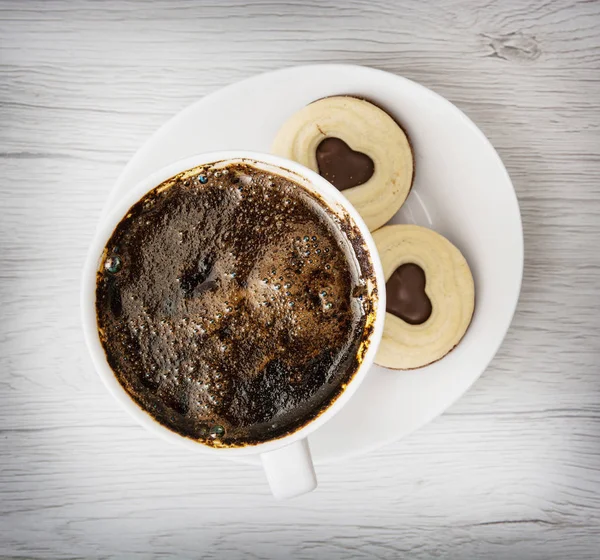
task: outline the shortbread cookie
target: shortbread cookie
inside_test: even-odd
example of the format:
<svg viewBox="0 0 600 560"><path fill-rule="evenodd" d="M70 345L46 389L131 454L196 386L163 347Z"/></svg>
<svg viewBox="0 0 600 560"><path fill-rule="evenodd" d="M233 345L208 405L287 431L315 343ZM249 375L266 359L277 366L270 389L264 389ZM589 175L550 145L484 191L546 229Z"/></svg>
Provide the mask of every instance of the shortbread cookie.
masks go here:
<svg viewBox="0 0 600 560"><path fill-rule="evenodd" d="M471 321L474 309L474 284L472 274L464 257L455 246L439 234L426 228L414 225L390 225L377 230L373 235L381 259L386 280L386 313L384 333L375 361L379 365L394 369L415 369L429 364L442 358L458 344L464 335Z"/></svg>
<svg viewBox="0 0 600 560"><path fill-rule="evenodd" d="M311 103L292 116L281 128L272 146L273 153L298 162L321 174L342 192L358 211L371 231L378 229L394 215L405 201L411 188L413 176L413 158L411 148L405 133L395 121L385 112L369 102L349 96L338 96L325 98Z"/></svg>

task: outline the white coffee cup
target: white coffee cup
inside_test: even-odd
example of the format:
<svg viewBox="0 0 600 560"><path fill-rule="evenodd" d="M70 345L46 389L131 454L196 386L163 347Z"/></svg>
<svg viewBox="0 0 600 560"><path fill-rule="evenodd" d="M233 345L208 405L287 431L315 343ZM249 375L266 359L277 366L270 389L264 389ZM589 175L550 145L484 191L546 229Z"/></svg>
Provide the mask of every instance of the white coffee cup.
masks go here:
<svg viewBox="0 0 600 560"><path fill-rule="evenodd" d="M259 454L271 489L276 498L287 498L310 492L317 484L307 437L340 411L358 388L371 366L382 336L385 312L385 278L377 250L367 227L357 212L340 192L321 176L297 163L272 155L241 151L209 153L191 157L174 163L152 174L140 182L101 220L89 251L83 274L81 296L82 317L85 339L95 367L105 385L120 404L142 425L162 438L204 453L229 457ZM152 189L180 172L202 165L218 162L223 165L243 161L268 172L286 177L302 185L305 189L318 195L325 201L331 211L350 220L359 230L374 270L374 281L370 283L368 297L373 299L374 315L373 327L368 336L368 345L359 367L343 392L325 411L296 431L280 438L238 448L217 448L208 446L177 434L158 422L134 402L119 382L109 365L98 334L95 305L96 289L96 274L100 265L104 248L114 230L130 208Z"/></svg>

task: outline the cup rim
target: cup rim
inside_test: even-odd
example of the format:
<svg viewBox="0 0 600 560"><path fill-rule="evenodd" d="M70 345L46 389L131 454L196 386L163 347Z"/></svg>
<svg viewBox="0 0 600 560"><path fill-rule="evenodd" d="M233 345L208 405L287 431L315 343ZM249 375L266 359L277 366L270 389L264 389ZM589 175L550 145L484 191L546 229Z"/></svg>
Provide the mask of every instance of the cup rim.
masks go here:
<svg viewBox="0 0 600 560"><path fill-rule="evenodd" d="M301 164L275 155L243 150L233 150L202 153L176 161L149 175L140 181L101 218L88 251L83 271L81 291L81 316L85 341L94 366L104 385L125 410L139 423L151 432L163 439L206 453L234 456L253 455L273 451L305 438L337 414L356 391L370 369L383 334L385 311L385 278L379 255L372 236L363 220L356 210L340 192L324 178ZM121 384L107 361L98 333L95 304L97 270L105 246L116 227L131 207L152 189L179 173L197 166L229 160L243 160L275 167L284 174L296 175L307 188L311 188L329 204L333 202L343 209L358 228L367 247L377 286L377 297L373 329L368 336L369 342L361 363L344 390L324 411L295 431L278 438L240 447L215 448L179 434L160 423L136 403Z"/></svg>

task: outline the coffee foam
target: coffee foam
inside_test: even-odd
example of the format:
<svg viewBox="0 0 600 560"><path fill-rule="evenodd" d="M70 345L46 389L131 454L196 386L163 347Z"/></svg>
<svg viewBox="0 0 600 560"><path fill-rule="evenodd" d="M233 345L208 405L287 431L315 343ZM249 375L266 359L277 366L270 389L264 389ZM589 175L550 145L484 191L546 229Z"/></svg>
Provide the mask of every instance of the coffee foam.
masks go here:
<svg viewBox="0 0 600 560"><path fill-rule="evenodd" d="M352 246L323 202L292 181L242 163L222 168L198 168L167 181L138 202L117 227L107 245L106 258L120 257L123 267L114 274L102 267L98 277L97 314L105 351L117 378L138 404L166 426L183 435L214 445L241 445L282 436L304 424L331 402L357 369L357 350L364 335L366 313L360 298L365 278ZM218 426L225 433L213 434Z"/></svg>

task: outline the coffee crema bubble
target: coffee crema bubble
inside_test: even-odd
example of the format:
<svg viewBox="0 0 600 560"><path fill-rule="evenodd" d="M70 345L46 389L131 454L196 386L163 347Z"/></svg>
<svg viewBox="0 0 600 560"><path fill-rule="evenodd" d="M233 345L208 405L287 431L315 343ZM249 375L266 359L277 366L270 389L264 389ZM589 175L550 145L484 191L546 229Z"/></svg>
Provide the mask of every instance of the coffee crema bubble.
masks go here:
<svg viewBox="0 0 600 560"><path fill-rule="evenodd" d="M350 221L335 215L320 198L290 180L242 162L195 168L178 175L156 187L131 208L108 241L97 277L96 306L98 327L106 357L119 382L139 406L160 423L179 434L215 447L236 447L267 441L292 433L320 414L339 396L359 366L373 322L374 306L372 299L362 297L374 275L360 235Z"/></svg>

